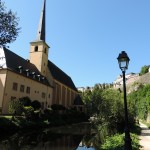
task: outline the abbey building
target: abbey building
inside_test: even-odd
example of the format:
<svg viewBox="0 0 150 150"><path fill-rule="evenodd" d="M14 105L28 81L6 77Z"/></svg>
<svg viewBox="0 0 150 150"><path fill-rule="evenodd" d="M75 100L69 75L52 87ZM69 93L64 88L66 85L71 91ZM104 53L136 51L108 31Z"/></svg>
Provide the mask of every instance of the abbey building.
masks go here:
<svg viewBox="0 0 150 150"><path fill-rule="evenodd" d="M46 0L44 2L39 25L38 32L36 40L31 42L30 44L29 59L25 59L19 56L8 49L4 47L0 47L0 112L7 115L8 111L9 102L14 99L18 99L24 97L28 97L32 100L38 100L41 104L43 109L49 107L53 104L60 104L66 107L72 106L76 103L76 105L81 105L74 101L78 95L77 90L71 78L64 72L49 60L48 61L49 47L45 40L45 14Z"/></svg>

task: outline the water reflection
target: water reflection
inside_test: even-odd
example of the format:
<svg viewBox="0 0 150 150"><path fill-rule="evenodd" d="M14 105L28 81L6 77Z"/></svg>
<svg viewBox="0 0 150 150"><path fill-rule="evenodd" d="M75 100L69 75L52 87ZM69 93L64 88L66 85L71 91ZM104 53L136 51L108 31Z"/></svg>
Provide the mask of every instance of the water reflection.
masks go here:
<svg viewBox="0 0 150 150"><path fill-rule="evenodd" d="M28 134L24 134L22 135L18 133L7 139L3 140L0 144L0 150L50 150L72 150L76 149L82 139L83 136L81 135L67 135L50 133L50 132L43 134L45 133L40 134L36 132Z"/></svg>
<svg viewBox="0 0 150 150"><path fill-rule="evenodd" d="M96 149L92 147L88 148L86 146L82 147L79 146L77 149L78 150L94 150Z"/></svg>
<svg viewBox="0 0 150 150"><path fill-rule="evenodd" d="M84 150L85 147L81 141L82 140L84 135L90 131L89 124L87 127L87 124L81 125L81 124L77 126L71 126L59 128L49 129L44 131L38 132L37 131L31 132L21 133L17 133L9 137L3 138L3 139L0 143L0 150ZM95 150L93 149L88 149L91 150ZM79 145L80 143L80 147Z"/></svg>
<svg viewBox="0 0 150 150"><path fill-rule="evenodd" d="M77 149L75 150L95 150L94 146L93 148L93 143L88 141L85 141L85 137L90 135L85 135L79 145Z"/></svg>

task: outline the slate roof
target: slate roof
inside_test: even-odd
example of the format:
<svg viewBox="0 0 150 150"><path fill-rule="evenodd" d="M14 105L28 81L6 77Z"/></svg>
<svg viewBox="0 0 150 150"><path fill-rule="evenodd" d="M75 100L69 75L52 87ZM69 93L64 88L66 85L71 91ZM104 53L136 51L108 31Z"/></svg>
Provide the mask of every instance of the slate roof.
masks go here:
<svg viewBox="0 0 150 150"><path fill-rule="evenodd" d="M53 78L62 83L74 90L77 91L77 89L74 84L71 78L64 72L54 64L50 61L48 61L48 67L53 77Z"/></svg>
<svg viewBox="0 0 150 150"><path fill-rule="evenodd" d="M31 70L30 71L30 73L33 72L35 72L36 75L41 75L41 77L42 77L41 73L38 70L34 64L30 63L30 61L25 59L14 53L6 48L4 48L5 58L6 56L6 62L7 68L15 72L19 73L19 68L17 67L22 66L23 70L24 72L27 69ZM54 79L55 79L65 85L76 91L77 91L77 90L71 78L59 68L54 64L50 61L48 61L48 67ZM45 77L44 82L45 84L49 84L46 78ZM23 72L24 74L22 75L25 75L25 73ZM28 77L31 78L31 76ZM37 77L36 80L38 80Z"/></svg>
<svg viewBox="0 0 150 150"><path fill-rule="evenodd" d="M4 47L3 50L4 48L4 50L6 61L7 68L17 73L19 73L19 68L17 67L22 66L22 75L26 76L26 72L25 71L29 69L29 75L28 77L32 79L33 79L32 75L32 72L35 72L35 77L34 81L35 80L39 81L37 77L38 74L39 76L40 74L41 78L42 79L42 77L43 77L34 64L30 63L30 61L23 58L19 56L11 51ZM42 80L40 80L44 82L39 82L41 83L48 84L49 86L49 84L46 78L43 78L43 80Z"/></svg>

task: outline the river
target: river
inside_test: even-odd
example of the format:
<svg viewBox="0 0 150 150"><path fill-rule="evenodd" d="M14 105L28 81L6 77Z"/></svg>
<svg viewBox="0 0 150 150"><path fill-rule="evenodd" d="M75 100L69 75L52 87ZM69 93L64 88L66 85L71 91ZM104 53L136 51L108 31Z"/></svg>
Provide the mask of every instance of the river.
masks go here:
<svg viewBox="0 0 150 150"><path fill-rule="evenodd" d="M43 130L45 131L19 132L14 134L14 135L6 137L1 137L0 146L0 150L95 150L94 147L91 146L92 143L91 143L87 145L85 144L86 142L84 137L87 136L91 135L90 123L81 123L80 124L64 126L62 127L56 127L48 129Z"/></svg>

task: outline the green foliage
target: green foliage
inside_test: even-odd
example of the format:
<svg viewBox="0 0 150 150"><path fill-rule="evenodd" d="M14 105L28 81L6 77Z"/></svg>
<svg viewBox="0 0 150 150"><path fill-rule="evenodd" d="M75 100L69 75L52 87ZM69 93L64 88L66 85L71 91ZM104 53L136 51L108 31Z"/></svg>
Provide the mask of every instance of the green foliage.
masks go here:
<svg viewBox="0 0 150 150"><path fill-rule="evenodd" d="M12 122L12 117L8 117L10 118L3 116L1 116L0 119L0 133L3 134L3 132L5 136L8 132L10 133L15 132L17 129L17 127L15 123L14 122L13 120Z"/></svg>
<svg viewBox="0 0 150 150"><path fill-rule="evenodd" d="M8 110L10 114L17 115L21 115L23 111L23 106L21 102L19 100L15 99L13 100L11 100L9 104L9 109Z"/></svg>
<svg viewBox="0 0 150 150"><path fill-rule="evenodd" d="M97 121L94 122L99 126L107 126L107 131L109 134L117 132L117 131L122 132L124 129L124 105L121 93L119 91L112 89L105 89L107 90L99 91L99 93L97 89L97 91L93 91L93 96L94 100L93 105L94 105L93 109L95 110L95 113L97 117ZM134 124L134 112L130 110L129 111L129 120L130 124Z"/></svg>
<svg viewBox="0 0 150 150"><path fill-rule="evenodd" d="M146 65L142 67L140 72L140 76L141 75L148 73L149 67L150 66L146 66Z"/></svg>
<svg viewBox="0 0 150 150"><path fill-rule="evenodd" d="M124 134L117 134L111 137L107 137L106 141L103 145L102 143L101 149L104 150L124 150ZM138 150L140 148L138 136L134 134L131 134L132 144L132 149L134 150Z"/></svg>
<svg viewBox="0 0 150 150"><path fill-rule="evenodd" d="M146 120L147 118L147 116L150 111L150 84L146 84L148 85L144 85L136 91L133 92L128 95L129 102L133 104L136 107L131 108L133 107L129 108L132 109L132 110L136 115L138 117L141 119L142 119Z"/></svg>
<svg viewBox="0 0 150 150"><path fill-rule="evenodd" d="M145 98L143 98L139 100L138 103L138 117L145 120L147 119L148 111L147 104Z"/></svg>
<svg viewBox="0 0 150 150"><path fill-rule="evenodd" d="M84 103L87 104L91 102L91 95L92 93L90 89L88 89L84 91L81 96Z"/></svg>
<svg viewBox="0 0 150 150"><path fill-rule="evenodd" d="M48 115L52 113L54 111L50 108L48 108L44 110L44 114L47 114Z"/></svg>
<svg viewBox="0 0 150 150"><path fill-rule="evenodd" d="M53 110L50 108L48 108L44 110L43 118L46 120L48 119L49 120L52 118L53 114Z"/></svg>
<svg viewBox="0 0 150 150"><path fill-rule="evenodd" d="M88 112L90 112L90 115L94 117L95 118L92 122L92 126L94 127L94 132L95 130L96 134L94 137L94 141L97 141L97 143L103 143L107 135L108 136L109 136L119 132L120 133L124 132L125 119L124 114L124 108L123 93L120 93L120 91L110 88L102 88L97 85L96 85L92 91L83 92L85 93L81 95L83 96L84 101L88 103ZM135 111L135 103L133 102L128 101L128 111L129 121L130 127L133 127L135 123L136 114Z"/></svg>
<svg viewBox="0 0 150 150"><path fill-rule="evenodd" d="M31 101L29 97L23 97L19 99L23 106L31 106Z"/></svg>
<svg viewBox="0 0 150 150"><path fill-rule="evenodd" d="M17 37L19 32L20 28L18 28L18 23L19 19L15 16L17 15L11 11L12 10L7 11L5 5L3 4L5 3L0 1L0 17L1 21L0 26L0 46L4 46L8 43L10 43L16 40Z"/></svg>
<svg viewBox="0 0 150 150"><path fill-rule="evenodd" d="M66 108L62 105L58 104L54 104L52 105L51 106L52 110L65 110Z"/></svg>
<svg viewBox="0 0 150 150"><path fill-rule="evenodd" d="M41 103L37 100L33 100L35 101L31 102L31 106L35 109L33 110L39 110L41 107Z"/></svg>
<svg viewBox="0 0 150 150"><path fill-rule="evenodd" d="M24 113L27 120L32 120L34 115L34 108L31 106L28 106L24 107Z"/></svg>

